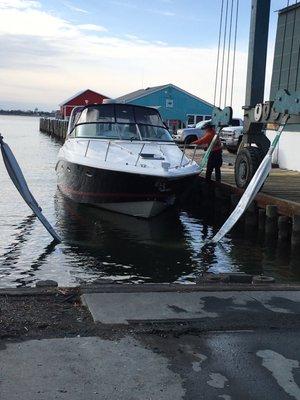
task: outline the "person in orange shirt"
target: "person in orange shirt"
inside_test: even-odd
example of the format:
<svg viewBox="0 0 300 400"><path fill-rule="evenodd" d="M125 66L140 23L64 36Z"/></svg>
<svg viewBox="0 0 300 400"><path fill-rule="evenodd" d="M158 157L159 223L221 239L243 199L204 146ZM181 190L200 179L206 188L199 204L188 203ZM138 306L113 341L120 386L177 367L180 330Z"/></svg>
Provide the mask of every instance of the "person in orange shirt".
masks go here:
<svg viewBox="0 0 300 400"><path fill-rule="evenodd" d="M208 159L206 173L206 181L211 183L211 178L213 170L215 170L215 180L220 183L221 179L221 167L223 162L222 157L222 146L221 142L219 138L217 138L214 144L211 152ZM209 122L204 126L205 131L204 136L197 140L191 143L200 146L207 149L214 137L216 133L213 125Z"/></svg>

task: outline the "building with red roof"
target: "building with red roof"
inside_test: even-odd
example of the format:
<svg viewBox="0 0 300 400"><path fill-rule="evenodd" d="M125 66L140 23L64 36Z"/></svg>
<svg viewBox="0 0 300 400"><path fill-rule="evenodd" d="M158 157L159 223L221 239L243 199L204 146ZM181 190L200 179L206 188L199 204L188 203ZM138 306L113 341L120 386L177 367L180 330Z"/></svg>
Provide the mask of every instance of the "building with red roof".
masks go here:
<svg viewBox="0 0 300 400"><path fill-rule="evenodd" d="M79 106L83 106L89 104L102 104L104 99L110 98L99 93L89 89L87 89L75 94L60 104L60 113L63 119L67 119L70 115L74 107Z"/></svg>

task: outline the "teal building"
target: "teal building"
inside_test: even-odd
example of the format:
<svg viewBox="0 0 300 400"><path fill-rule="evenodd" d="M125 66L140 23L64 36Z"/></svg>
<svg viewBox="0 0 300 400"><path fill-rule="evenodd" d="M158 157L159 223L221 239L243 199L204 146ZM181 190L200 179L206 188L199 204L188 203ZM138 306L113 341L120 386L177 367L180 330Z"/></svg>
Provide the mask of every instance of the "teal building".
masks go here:
<svg viewBox="0 0 300 400"><path fill-rule="evenodd" d="M173 131L188 125L193 125L203 120L210 119L212 113L213 105L202 99L172 84L160 85L162 86L150 87L145 89L141 89L117 98L116 101L122 103L154 107L159 111L164 121L169 127Z"/></svg>

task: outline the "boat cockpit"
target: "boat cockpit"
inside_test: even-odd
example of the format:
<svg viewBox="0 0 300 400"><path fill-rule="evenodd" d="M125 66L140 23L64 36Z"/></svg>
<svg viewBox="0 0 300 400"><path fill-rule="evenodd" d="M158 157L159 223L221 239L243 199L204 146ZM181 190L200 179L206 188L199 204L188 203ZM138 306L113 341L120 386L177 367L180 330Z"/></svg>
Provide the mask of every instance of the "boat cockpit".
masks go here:
<svg viewBox="0 0 300 400"><path fill-rule="evenodd" d="M156 109L147 107L124 104L103 104L99 105L89 105L82 107L77 107L73 110L69 126L68 137L84 138L89 139L94 139L140 141L173 142L173 138L170 134L159 113Z"/></svg>

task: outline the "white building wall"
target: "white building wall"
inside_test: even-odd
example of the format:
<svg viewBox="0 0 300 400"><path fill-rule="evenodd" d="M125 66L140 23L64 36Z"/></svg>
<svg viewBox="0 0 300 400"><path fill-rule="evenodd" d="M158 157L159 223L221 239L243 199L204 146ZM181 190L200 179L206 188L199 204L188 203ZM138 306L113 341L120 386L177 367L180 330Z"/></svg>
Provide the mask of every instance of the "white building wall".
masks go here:
<svg viewBox="0 0 300 400"><path fill-rule="evenodd" d="M300 131L298 132L284 131L281 136L278 146L274 153L273 158L273 163L278 164L280 168L298 171L300 171ZM276 131L267 130L266 133L267 137L272 141L276 135Z"/></svg>

